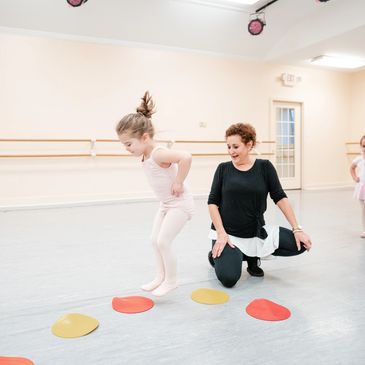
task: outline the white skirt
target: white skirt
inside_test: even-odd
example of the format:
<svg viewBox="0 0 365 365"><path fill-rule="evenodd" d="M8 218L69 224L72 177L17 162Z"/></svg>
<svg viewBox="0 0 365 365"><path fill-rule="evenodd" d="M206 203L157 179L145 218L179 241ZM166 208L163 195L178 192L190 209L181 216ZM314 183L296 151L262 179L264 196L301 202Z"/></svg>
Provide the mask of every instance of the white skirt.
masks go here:
<svg viewBox="0 0 365 365"><path fill-rule="evenodd" d="M271 255L279 246L279 226L274 226L266 225L262 227L266 230L268 236L264 240L258 237L246 238L242 238L230 235L228 235L230 242L243 252L246 256L264 258ZM211 229L208 237L213 240L217 240L217 233L215 230Z"/></svg>
<svg viewBox="0 0 365 365"><path fill-rule="evenodd" d="M355 185L354 196L355 198L360 200L365 201L365 183L362 183L360 182Z"/></svg>

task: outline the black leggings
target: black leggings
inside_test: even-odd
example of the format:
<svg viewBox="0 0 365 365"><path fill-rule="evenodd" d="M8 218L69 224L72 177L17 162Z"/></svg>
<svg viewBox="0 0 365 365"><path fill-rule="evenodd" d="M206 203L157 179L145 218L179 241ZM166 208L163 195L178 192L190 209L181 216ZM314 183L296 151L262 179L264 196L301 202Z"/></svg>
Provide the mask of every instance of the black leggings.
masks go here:
<svg viewBox="0 0 365 365"><path fill-rule="evenodd" d="M233 287L241 277L242 267L242 263L245 259L245 255L237 247L233 248L227 244L219 257L214 259L215 264L214 268L218 279L225 287ZM295 256L306 251L302 243L300 251L298 250L294 236L291 230L283 227L279 227L279 247L271 254L275 256ZM212 240L212 247L216 241Z"/></svg>

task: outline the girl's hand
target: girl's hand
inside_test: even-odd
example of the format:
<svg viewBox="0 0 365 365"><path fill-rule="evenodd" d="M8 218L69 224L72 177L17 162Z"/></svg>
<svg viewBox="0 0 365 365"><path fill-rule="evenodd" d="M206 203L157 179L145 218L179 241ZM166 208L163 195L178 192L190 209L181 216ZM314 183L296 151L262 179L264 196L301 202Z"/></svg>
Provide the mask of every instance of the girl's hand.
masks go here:
<svg viewBox="0 0 365 365"><path fill-rule="evenodd" d="M294 235L296 242L297 247L299 252L301 248L301 243L303 243L303 245L308 252L311 249L312 243L309 236L304 232L302 231L297 231L299 232L295 232Z"/></svg>
<svg viewBox="0 0 365 365"><path fill-rule="evenodd" d="M184 188L182 183L174 182L172 186L172 195L177 196L175 197L179 197L184 191Z"/></svg>
<svg viewBox="0 0 365 365"><path fill-rule="evenodd" d="M358 177L357 177L353 180L357 183L360 182L360 178Z"/></svg>
<svg viewBox="0 0 365 365"><path fill-rule="evenodd" d="M212 254L213 258L221 257L220 256L223 251L226 245L227 243L230 247L234 248L235 246L231 243L229 238L227 234L225 233L221 233L220 235L219 233L216 241L212 249Z"/></svg>

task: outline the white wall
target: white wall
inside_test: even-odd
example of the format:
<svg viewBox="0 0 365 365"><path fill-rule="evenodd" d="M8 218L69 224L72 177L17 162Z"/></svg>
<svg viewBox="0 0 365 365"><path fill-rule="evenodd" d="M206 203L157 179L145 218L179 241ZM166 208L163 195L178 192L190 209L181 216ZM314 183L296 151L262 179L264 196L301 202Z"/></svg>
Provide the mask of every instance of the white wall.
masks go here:
<svg viewBox="0 0 365 365"><path fill-rule="evenodd" d="M125 47L117 45L98 44L48 38L22 36L10 34L0 34L0 138L116 138L113 128L122 115L133 111L144 91L151 90L158 108L154 120L158 138L185 139L222 139L226 128L233 122L250 122L256 127L259 140L270 139L270 109L273 98L303 102L303 188L315 188L342 186L350 183L344 144L351 134L351 107L361 108L360 97L357 105L351 102L351 91L353 86L361 88L349 73L290 67L283 65L254 64L239 60L195 53ZM97 158L33 159L0 159L1 188L0 193L0 206L7 206L152 196L135 158ZM189 181L195 194L208 193L213 172L217 164L218 158L195 158ZM282 72L290 72L302 77L302 81L294 88L283 87L279 79ZM0 143L0 154L19 150L19 145ZM61 146L64 152L87 151L87 144L74 147ZM40 145L22 145L26 152L39 152ZM335 160L337 168L323 168ZM207 122L207 128L199 128L199 122ZM354 130L359 122L355 117ZM205 152L207 147L201 146L201 152Z"/></svg>
<svg viewBox="0 0 365 365"><path fill-rule="evenodd" d="M353 74L351 76L352 91L351 96L351 126L349 138L353 141L358 141L362 135L365 135L365 71L361 71Z"/></svg>

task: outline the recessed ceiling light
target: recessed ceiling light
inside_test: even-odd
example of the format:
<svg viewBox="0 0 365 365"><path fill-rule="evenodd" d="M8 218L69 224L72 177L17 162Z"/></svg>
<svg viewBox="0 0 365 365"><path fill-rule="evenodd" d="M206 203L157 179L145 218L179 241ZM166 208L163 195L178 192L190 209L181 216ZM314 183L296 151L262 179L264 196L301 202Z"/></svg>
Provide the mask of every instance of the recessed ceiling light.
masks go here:
<svg viewBox="0 0 365 365"><path fill-rule="evenodd" d="M182 1L194 3L211 6L223 8L239 10L246 9L252 5L260 3L263 0L179 0L177 1Z"/></svg>
<svg viewBox="0 0 365 365"><path fill-rule="evenodd" d="M260 1L261 0L216 0L216 2L225 3L233 3L243 5L252 5Z"/></svg>
<svg viewBox="0 0 365 365"><path fill-rule="evenodd" d="M223 6L230 6L248 5L252 5L262 0L201 0L197 2L215 4Z"/></svg>
<svg viewBox="0 0 365 365"><path fill-rule="evenodd" d="M332 56L323 55L312 58L310 61L311 63L312 64L337 68L355 69L360 67L365 66L365 60L360 59L341 56Z"/></svg>

